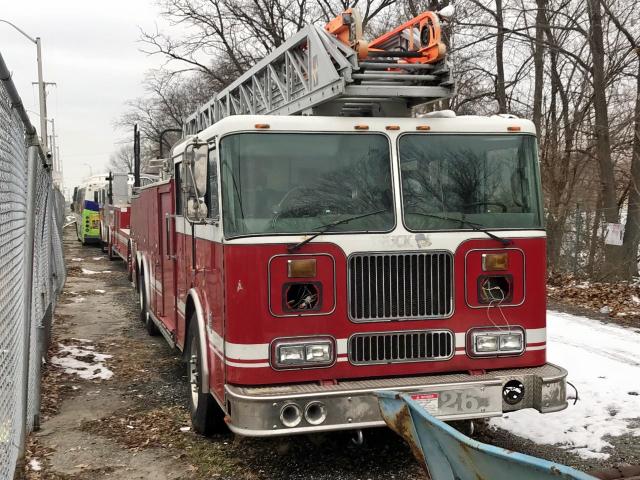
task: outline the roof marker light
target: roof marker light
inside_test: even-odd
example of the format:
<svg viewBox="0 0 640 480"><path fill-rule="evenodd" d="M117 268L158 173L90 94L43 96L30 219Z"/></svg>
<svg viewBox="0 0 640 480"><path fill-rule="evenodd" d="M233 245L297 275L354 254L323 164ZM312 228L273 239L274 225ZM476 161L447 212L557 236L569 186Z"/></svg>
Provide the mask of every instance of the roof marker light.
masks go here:
<svg viewBox="0 0 640 480"><path fill-rule="evenodd" d="M391 130L393 131L400 130L400 126L396 125L388 125L384 128L386 128L386 130Z"/></svg>
<svg viewBox="0 0 640 480"><path fill-rule="evenodd" d="M521 127L519 126L510 126L506 129L510 132L517 132L521 131Z"/></svg>
<svg viewBox="0 0 640 480"><path fill-rule="evenodd" d="M369 126L367 125L359 124L361 125L355 125L354 128L356 130L369 130Z"/></svg>
<svg viewBox="0 0 640 480"><path fill-rule="evenodd" d="M258 129L269 129L270 127L270 125L269 124L257 123L259 124L255 124L255 128Z"/></svg>
<svg viewBox="0 0 640 480"><path fill-rule="evenodd" d="M417 127L416 125L416 130L421 131L428 131L432 128L428 125L418 125Z"/></svg>

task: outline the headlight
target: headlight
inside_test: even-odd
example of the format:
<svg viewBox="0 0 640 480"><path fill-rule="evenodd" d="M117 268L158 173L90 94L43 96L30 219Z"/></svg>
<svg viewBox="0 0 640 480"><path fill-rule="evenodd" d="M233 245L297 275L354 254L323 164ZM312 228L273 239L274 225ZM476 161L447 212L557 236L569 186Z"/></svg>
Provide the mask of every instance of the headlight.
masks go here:
<svg viewBox="0 0 640 480"><path fill-rule="evenodd" d="M524 349L524 335L521 327L511 328L505 332L498 329L474 330L471 333L471 338L472 354L477 356L496 355L510 355L522 353Z"/></svg>
<svg viewBox="0 0 640 480"><path fill-rule="evenodd" d="M307 362L322 363L327 363L331 362L332 358L331 351L331 345L328 343L324 344L314 344L305 346L305 358Z"/></svg>
<svg viewBox="0 0 640 480"><path fill-rule="evenodd" d="M334 360L334 341L329 338L323 337L321 338L297 339L278 339L272 343L272 363L275 368L318 367L331 365Z"/></svg>
<svg viewBox="0 0 640 480"><path fill-rule="evenodd" d="M522 349L523 338L521 333L514 334L500 335L500 345L499 350L512 352L513 351L521 351Z"/></svg>
<svg viewBox="0 0 640 480"><path fill-rule="evenodd" d="M300 345L284 345L279 347L278 354L278 363L285 364L291 364L300 363L304 362L305 356L305 350L304 346Z"/></svg>
<svg viewBox="0 0 640 480"><path fill-rule="evenodd" d="M497 335L490 335L480 335L476 336L475 341L475 350L480 353L485 352L495 352L498 350L499 340Z"/></svg>

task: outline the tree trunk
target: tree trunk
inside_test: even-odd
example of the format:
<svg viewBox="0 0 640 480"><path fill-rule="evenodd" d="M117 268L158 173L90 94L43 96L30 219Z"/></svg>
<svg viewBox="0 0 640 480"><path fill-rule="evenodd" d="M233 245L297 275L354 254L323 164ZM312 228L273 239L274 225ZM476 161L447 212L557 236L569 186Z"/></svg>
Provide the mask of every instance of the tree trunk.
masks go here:
<svg viewBox="0 0 640 480"><path fill-rule="evenodd" d="M638 53L638 68L636 80L636 91L634 133L633 152L631 164L631 171L630 186L628 200L628 211L623 243L623 264L626 268L626 276L629 278L638 275L638 264L637 259L640 240L640 50L636 50Z"/></svg>
<svg viewBox="0 0 640 480"><path fill-rule="evenodd" d="M496 14L495 16L497 29L496 42L496 66L497 70L496 85L496 99L498 103L499 113L507 113L507 105L505 83L504 63L503 59L504 41L504 29L503 8L503 4L502 0L495 0L496 8Z"/></svg>
<svg viewBox="0 0 640 480"><path fill-rule="evenodd" d="M587 0L590 24L589 39L593 61L592 72L592 78L594 94L595 130L597 158L599 168L602 199L602 205L604 217L607 223L618 223L619 218L618 211L613 164L611 157L611 147L606 93L605 64L605 56L602 23L602 14L599 0ZM619 246L605 245L605 263L603 271L606 277L614 278L622 275L621 249Z"/></svg>
<svg viewBox="0 0 640 480"><path fill-rule="evenodd" d="M591 233L591 237L589 249L587 268L587 273L589 277L592 277L595 272L595 258L599 240L599 228L602 214L601 201L600 195L599 194L596 204L596 209L592 226Z"/></svg>
<svg viewBox="0 0 640 480"><path fill-rule="evenodd" d="M532 120L536 128L537 134L541 136L542 100L543 91L544 57L544 46L543 42L544 34L544 27L546 23L546 16L545 9L547 0L536 0L537 6L535 33L534 60L534 88L533 111L533 116Z"/></svg>

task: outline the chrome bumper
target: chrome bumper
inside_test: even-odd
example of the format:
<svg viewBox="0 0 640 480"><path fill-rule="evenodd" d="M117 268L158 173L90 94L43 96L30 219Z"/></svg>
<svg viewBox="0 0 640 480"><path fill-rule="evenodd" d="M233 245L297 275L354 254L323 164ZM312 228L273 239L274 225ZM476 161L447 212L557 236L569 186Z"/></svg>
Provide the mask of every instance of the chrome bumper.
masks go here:
<svg viewBox="0 0 640 480"><path fill-rule="evenodd" d="M528 408L534 408L544 414L566 409L566 369L548 363L539 367L490 371L481 375L455 374L364 380L352 380L342 381L335 385L301 384L255 387L242 387L227 385L225 403L228 416L228 426L234 433L245 436L265 437L338 430L360 429L385 425L374 392L384 390L424 393L436 393L439 399L456 397L464 399L456 404L441 401L434 415L442 420L458 420L499 416L506 412ZM286 428L281 421L281 410L285 405L295 403L303 413L307 404L315 401L321 401L326 406L326 420L319 425L311 425L303 417L298 426ZM524 396L517 404L511 405L504 401L502 395L503 386L510 380L519 380L524 386ZM472 408L466 408L464 398L480 399L471 403Z"/></svg>

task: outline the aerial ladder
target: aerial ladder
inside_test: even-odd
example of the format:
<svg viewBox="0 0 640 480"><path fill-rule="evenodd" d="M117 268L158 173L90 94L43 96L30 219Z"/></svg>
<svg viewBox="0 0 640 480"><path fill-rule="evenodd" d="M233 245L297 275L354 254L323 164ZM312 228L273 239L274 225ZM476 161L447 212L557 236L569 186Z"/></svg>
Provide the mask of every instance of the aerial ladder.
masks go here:
<svg viewBox="0 0 640 480"><path fill-rule="evenodd" d="M362 23L356 10L348 9L323 27L308 25L295 34L186 119L183 128L184 136L195 134L229 115L315 115L338 116L410 116L412 107L450 98L455 90L451 69L447 61L441 23L447 21L453 13L453 7L447 7L439 12L427 11L368 43L362 39Z"/></svg>

